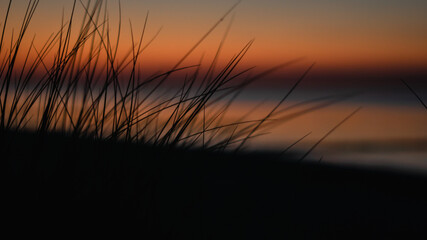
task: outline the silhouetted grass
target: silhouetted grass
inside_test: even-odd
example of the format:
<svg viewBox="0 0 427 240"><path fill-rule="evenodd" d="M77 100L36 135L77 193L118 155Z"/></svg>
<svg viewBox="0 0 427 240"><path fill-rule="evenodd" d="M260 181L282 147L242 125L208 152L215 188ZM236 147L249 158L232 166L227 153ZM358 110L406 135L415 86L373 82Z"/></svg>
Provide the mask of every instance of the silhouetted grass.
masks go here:
<svg viewBox="0 0 427 240"><path fill-rule="evenodd" d="M411 92L418 100L427 111L427 106L421 98L415 91L407 82L402 79L401 80L402 82Z"/></svg>
<svg viewBox="0 0 427 240"><path fill-rule="evenodd" d="M143 79L139 62L140 56L155 38L145 42L145 34L148 21L148 13L143 25L141 35L135 40L133 28L130 22L132 48L126 51L119 50L122 25L120 5L117 36L111 36L106 5L103 1L74 2L68 18L64 15L60 30L49 38L41 48L37 48L32 42L25 50L21 45L39 1L30 1L18 37L12 38L10 48L3 42L12 1L9 1L1 35L0 54L4 60L0 64L2 85L0 92L0 107L1 113L0 132L20 131L33 128L40 136L50 132L60 132L77 138L82 137L109 140L122 140L157 146L178 147L188 147L201 146L206 149L225 149L234 144L239 149L260 130L286 98L304 77L299 80L286 96L264 119L254 120L242 119L238 122L224 122L224 116L232 103L244 88L252 82L270 73L299 61L293 60L267 70L250 78L245 77L252 68L240 71L236 70L254 41L250 41L221 69L217 63L228 32L228 28L207 71L202 73L202 63L191 66L181 66L194 51L230 14L238 4L233 5L184 55L170 70ZM174 73L186 71L186 76L180 88L164 94L163 89ZM75 32L76 21L75 16L78 8L83 9L84 13L80 28ZM16 69L16 61L24 50L26 55L22 69ZM126 52L124 57L118 58L118 52ZM34 60L29 59L32 54L37 55ZM50 59L54 60L48 65Z"/></svg>
<svg viewBox="0 0 427 240"><path fill-rule="evenodd" d="M64 13L59 32L51 35L41 48L36 47L32 42L25 51L21 45L39 1L30 1L17 39L12 37L9 49L4 42L11 2L6 12L1 39L0 55L4 59L0 64L2 85L0 92L0 132L20 131L31 129L42 135L51 132L58 132L78 138L83 137L108 140L122 140L155 146L192 148L197 147L213 150L241 150L251 138L262 135L277 124L340 101L341 97L332 97L330 102L320 102L292 115L283 115L287 109L279 109L313 67L309 67L279 102L261 119L247 119L244 115L236 122L227 122L225 116L236 98L251 83L273 72L298 62L301 59L294 59L251 76L252 68L237 70L240 63L252 45L253 39L244 45L223 67L218 66L218 60L231 25L229 25L207 70L203 71L202 59L198 64L182 67L183 63L194 51L231 13L239 3L234 4L177 62L170 70L145 77L141 71L139 58L159 34L146 41L145 35L148 21L148 12L140 34L136 40L131 22L129 22L132 47L127 50L119 49L122 25L120 1L119 6L119 18L117 35L111 37L106 3L99 0L85 3L74 0L68 20ZM179 72L186 72L180 88L164 92L170 77ZM75 26L77 21L75 17L77 9L83 9L83 14L80 27ZM16 62L22 51L26 56L20 69L16 69ZM123 57L118 57L119 52L126 53ZM308 101L304 104L309 104L317 101ZM30 55L35 55L36 59L31 59Z"/></svg>

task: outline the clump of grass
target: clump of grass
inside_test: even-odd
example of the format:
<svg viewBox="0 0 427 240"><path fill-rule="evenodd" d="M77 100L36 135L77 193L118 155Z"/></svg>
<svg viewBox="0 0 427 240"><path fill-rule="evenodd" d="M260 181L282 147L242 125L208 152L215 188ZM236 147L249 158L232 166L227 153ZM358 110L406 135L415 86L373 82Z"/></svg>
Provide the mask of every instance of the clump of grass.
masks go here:
<svg viewBox="0 0 427 240"><path fill-rule="evenodd" d="M145 19L140 36L135 38L132 23L130 24L132 46L122 58L118 56L120 42L122 25L121 14L119 19L117 35L112 37L105 1L100 0L83 2L74 0L68 20L63 17L59 31L49 37L41 47L34 46L34 37L29 46L23 46L23 41L39 2L38 0L29 1L21 27L17 37L11 36L10 44L6 44L5 36L12 4L10 0L7 9L2 28L0 47L0 77L1 81L0 98L0 133L32 129L41 135L52 132L58 132L76 137L87 137L95 139L134 142L164 147L200 147L213 150L222 150L233 147L240 150L250 138L263 134L261 130L271 127L281 119L278 109L307 74L311 67L297 81L281 101L263 119L247 120L243 115L240 120L233 122L225 122L225 114L233 102L246 86L268 74L299 61L293 60L267 70L252 77L248 74L252 69L236 70L253 43L253 39L247 43L222 67L218 66L218 61L228 30L224 36L213 59L206 71L202 71L202 63L183 67L183 63L194 51L230 14L238 4L233 5L187 52L170 70L144 78L140 65L140 57L156 37L146 40L146 30L148 23L148 13ZM186 73L181 86L173 91L164 92L165 85L177 71ZM75 34L77 9L84 11L80 26ZM17 60L24 53L23 65L18 67ZM32 60L31 55L37 56Z"/></svg>

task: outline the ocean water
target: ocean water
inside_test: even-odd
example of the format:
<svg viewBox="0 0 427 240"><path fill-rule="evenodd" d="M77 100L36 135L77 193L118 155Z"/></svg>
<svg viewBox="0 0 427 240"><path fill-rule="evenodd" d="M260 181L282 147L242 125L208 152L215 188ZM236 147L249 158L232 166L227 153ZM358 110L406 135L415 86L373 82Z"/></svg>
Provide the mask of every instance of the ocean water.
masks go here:
<svg viewBox="0 0 427 240"><path fill-rule="evenodd" d="M306 159L336 164L351 164L372 167L398 169L427 172L427 111L418 101L414 95L403 88L399 91L369 91L361 92L350 89L337 91L318 90L304 91L296 91L282 105L278 110L283 112L277 116L277 125L270 129L269 134L252 140L251 147L258 149L264 149L283 150L292 145L292 149L303 154L317 144ZM257 102L264 101L266 106L262 107L266 112L287 92L273 89L248 92L242 98L241 105L237 108L242 110ZM325 138L321 140L332 129L347 116L360 107L358 112L333 131Z"/></svg>
<svg viewBox="0 0 427 240"><path fill-rule="evenodd" d="M307 151L311 151L305 161L321 161L325 163L342 164L353 164L362 166L423 171L427 172L427 111L418 101L414 95L404 89L399 92L362 92L351 89L343 90L296 90L267 118L266 118L286 94L288 90L284 89L249 89L238 96L224 114L221 120L221 124L226 125L233 122L267 119L252 138L247 141L244 149L251 150L293 151L303 156ZM162 89L157 91L157 95L144 101L152 106L165 101L175 90ZM41 116L40 107L45 101L43 96L36 103L29 114L28 120L28 127L36 127L31 125L32 121L39 120ZM161 122L167 120L173 108L165 110L161 115L153 115L153 120ZM222 105L224 98L206 109L206 118L212 117L212 113L216 105ZM213 131L211 136L217 136L231 134L235 126L226 128L220 133ZM198 119L197 124L193 126L195 133L202 130L202 119ZM151 129L147 127L146 134L154 134L158 129L158 125L152 125ZM79 103L82 97L82 92L77 92L75 109L80 109ZM350 114L360 108L358 112L334 130L337 125ZM65 112L54 118L61 123ZM141 112L151 108L141 104ZM78 114L76 110L72 116L75 120ZM111 127L111 121L106 123L106 128ZM238 147L238 142L230 147ZM220 123L214 123L209 129ZM69 120L64 123L69 127ZM112 103L110 98L107 105ZM142 90L141 97L145 96ZM198 138L199 143L203 138ZM148 121L142 121L142 125Z"/></svg>

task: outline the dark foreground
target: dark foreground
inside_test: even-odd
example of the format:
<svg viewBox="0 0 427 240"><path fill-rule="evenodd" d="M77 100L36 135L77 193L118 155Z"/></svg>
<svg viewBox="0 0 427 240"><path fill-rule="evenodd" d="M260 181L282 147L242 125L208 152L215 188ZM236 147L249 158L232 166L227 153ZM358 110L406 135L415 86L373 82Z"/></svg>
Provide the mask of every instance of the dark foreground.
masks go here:
<svg viewBox="0 0 427 240"><path fill-rule="evenodd" d="M121 231L121 234L138 233L137 237L147 239L234 239L333 238L357 238L396 237L414 239L427 239L427 177L381 171L338 167L319 164L297 163L289 155L280 160L272 154L216 154L200 151L186 151L159 149L131 144L105 142L50 135L42 138L28 133L2 135L1 160L4 177L2 191L2 218L7 223L2 225L15 234L27 233L33 236L60 233L62 237L74 234L99 237ZM95 235L89 235L85 230L89 230Z"/></svg>

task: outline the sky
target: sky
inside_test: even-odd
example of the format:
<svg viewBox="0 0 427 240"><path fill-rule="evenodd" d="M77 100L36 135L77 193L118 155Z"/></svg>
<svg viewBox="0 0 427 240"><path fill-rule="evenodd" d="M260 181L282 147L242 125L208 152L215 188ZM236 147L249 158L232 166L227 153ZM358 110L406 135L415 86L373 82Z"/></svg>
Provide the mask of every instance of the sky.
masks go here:
<svg viewBox="0 0 427 240"><path fill-rule="evenodd" d="M225 64L250 41L255 41L239 66L243 68L254 67L258 72L293 59L302 58L304 59L290 67L282 69L268 76L255 86L270 88L287 87L309 66L315 61L316 65L302 85L309 89L341 89L345 88L401 90L400 78L405 79L416 88L427 90L427 16L427 1L421 0L285 0L242 0L234 10L202 43L188 58L182 65L198 64L202 57L205 64L209 64L229 26L230 28L219 62ZM145 17L149 14L145 37L146 41L160 32L154 41L144 53L143 58L145 69L153 71L170 69L237 1L221 0L120 0L107 0L110 29L113 37L118 28L119 12L122 20L119 54L125 54L131 45L130 21L135 37L142 33ZM67 19L71 12L73 0L40 0L39 4L27 34L28 42L36 34L35 46L41 46L51 34L57 32L61 24L62 14ZM27 1L13 1L8 31L12 25L18 30ZM85 12L81 2L77 1L76 7L77 19ZM1 1L0 6L0 14L4 14L8 1ZM427 91L421 91L421 95L425 96Z"/></svg>
<svg viewBox="0 0 427 240"><path fill-rule="evenodd" d="M319 64L319 68L332 70L354 68L369 70L373 68L382 69L389 67L408 69L426 68L427 54L427 2L422 0L300 0L296 1L282 0L243 0L235 10L234 20L228 38L226 52L235 53L249 41L255 38L255 42L246 59L245 64L263 67L283 62L292 58L305 57L307 62L315 62ZM153 36L161 26L161 33L149 51L157 61L172 62L178 60L236 1L222 0L144 0L122 0L121 5L123 24L123 36L127 36L129 28L128 20L132 21L134 29L141 29L147 12L149 10L148 36ZM37 34L37 38L41 41L59 28L63 9L66 16L71 10L72 0L41 0L29 31ZM215 50L231 18L230 16L212 34L194 55L195 59L199 58L198 54ZM13 1L12 25L18 25L27 1ZM114 28L118 13L118 1L108 1L111 26ZM3 1L0 5L3 13L8 1ZM78 0L78 13L83 11Z"/></svg>

